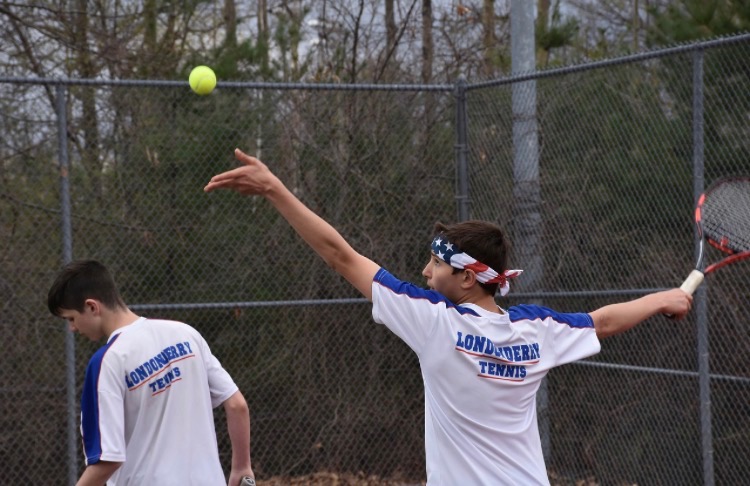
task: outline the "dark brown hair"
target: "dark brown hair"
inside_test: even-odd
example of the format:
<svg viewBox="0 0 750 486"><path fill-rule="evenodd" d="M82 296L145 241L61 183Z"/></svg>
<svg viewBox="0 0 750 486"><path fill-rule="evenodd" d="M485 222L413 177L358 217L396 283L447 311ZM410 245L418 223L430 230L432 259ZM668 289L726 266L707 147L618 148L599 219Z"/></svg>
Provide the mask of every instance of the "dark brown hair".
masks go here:
<svg viewBox="0 0 750 486"><path fill-rule="evenodd" d="M62 309L83 312L86 299L93 299L97 300L110 309L123 308L125 304L121 297L113 279L107 268L96 260L82 260L72 262L65 266L58 274L48 293L47 305L50 312L54 315L59 316Z"/></svg>
<svg viewBox="0 0 750 486"><path fill-rule="evenodd" d="M510 250L510 244L505 235L504 231L498 226L490 222L477 220L471 220L463 222L447 225L437 222L434 227L435 235L444 235L446 239L476 260L487 265L500 274L507 269ZM488 284L480 283L481 287L492 296L497 292L498 284ZM462 270L454 268L454 274Z"/></svg>

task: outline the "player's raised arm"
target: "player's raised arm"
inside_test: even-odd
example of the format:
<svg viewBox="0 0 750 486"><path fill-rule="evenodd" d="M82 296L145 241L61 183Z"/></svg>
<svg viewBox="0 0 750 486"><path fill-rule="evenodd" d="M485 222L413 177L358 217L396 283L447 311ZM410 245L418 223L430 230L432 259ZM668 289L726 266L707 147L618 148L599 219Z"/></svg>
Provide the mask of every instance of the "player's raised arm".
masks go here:
<svg viewBox="0 0 750 486"><path fill-rule="evenodd" d="M307 207L259 160L244 153L240 149L235 149L235 156L244 166L214 176L204 188L205 193L218 189L229 189L244 195L259 195L269 200L279 212L311 248L334 270L345 278L367 298L371 300L372 294L371 285L379 266L371 260L355 251L337 230Z"/></svg>
<svg viewBox="0 0 750 486"><path fill-rule="evenodd" d="M625 332L648 318L658 314L670 315L677 319L681 319L690 311L692 303L692 297L678 288L666 291L658 292L627 302L608 305L590 313L594 323L597 335L600 339Z"/></svg>

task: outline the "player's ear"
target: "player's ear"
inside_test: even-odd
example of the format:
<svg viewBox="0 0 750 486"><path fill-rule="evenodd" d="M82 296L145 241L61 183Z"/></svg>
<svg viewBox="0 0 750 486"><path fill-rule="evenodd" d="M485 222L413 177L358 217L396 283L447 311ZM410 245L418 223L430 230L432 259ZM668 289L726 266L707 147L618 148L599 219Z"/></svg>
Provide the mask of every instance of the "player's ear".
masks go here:
<svg viewBox="0 0 750 486"><path fill-rule="evenodd" d="M84 302L84 309L90 312L95 315L98 315L101 311L101 303L94 299L86 299Z"/></svg>
<svg viewBox="0 0 750 486"><path fill-rule="evenodd" d="M477 280L476 273L472 270L465 269L462 276L462 287L469 288L476 284Z"/></svg>

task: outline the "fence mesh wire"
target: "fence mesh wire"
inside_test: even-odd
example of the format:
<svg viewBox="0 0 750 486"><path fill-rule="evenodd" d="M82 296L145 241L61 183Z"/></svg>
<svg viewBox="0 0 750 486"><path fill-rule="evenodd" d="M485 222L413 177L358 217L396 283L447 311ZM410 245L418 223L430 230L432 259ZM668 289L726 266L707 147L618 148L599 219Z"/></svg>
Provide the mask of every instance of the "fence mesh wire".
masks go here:
<svg viewBox="0 0 750 486"><path fill-rule="evenodd" d="M304 202L335 226L360 250L405 280L420 282L433 223L456 221L456 99L452 90L388 89L316 89L222 85L210 96L198 97L182 86L94 83L65 84L73 258L97 258L110 266L127 302L143 315L183 320L198 328L246 396L252 410L253 462L258 480L328 472L374 475L384 480L418 482L424 479L423 391L417 358L386 329L371 322L370 305L314 255L263 200L224 193L203 194L202 188L212 175L235 166L233 148L260 155ZM520 117L513 112L513 82L467 89L470 217L500 222L514 234L516 267L525 268L524 256L533 256L531 277L500 305L531 300L564 311L585 311L656 288L677 286L692 268L695 141L693 133L694 51L541 77L535 83L539 176L532 186L519 183L519 170L529 161L513 154ZM0 357L0 474L8 484L59 483L67 470L66 429L65 326L46 311L45 295L62 259L59 147L54 84L6 79L0 92L0 246L0 295L4 351ZM606 340L596 358L551 371L546 387L550 476L554 484L698 484L703 482L703 459L696 317L678 323L656 317L629 333ZM750 472L750 395L747 266L729 266L708 281L713 465L717 484L741 484ZM749 44L737 43L705 49L703 82L705 181L730 173L748 173ZM76 339L75 366L78 398L85 364L99 344ZM216 415L222 459L228 471L231 452L220 409ZM526 239L531 221L540 241Z"/></svg>

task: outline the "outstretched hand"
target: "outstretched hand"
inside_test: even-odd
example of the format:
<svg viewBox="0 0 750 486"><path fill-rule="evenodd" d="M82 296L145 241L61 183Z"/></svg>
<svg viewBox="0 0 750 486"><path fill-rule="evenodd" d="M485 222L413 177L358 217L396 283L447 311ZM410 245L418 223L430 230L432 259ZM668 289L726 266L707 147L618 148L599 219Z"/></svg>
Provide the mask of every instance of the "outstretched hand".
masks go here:
<svg viewBox="0 0 750 486"><path fill-rule="evenodd" d="M683 318L690 312L692 305L693 297L680 289L676 288L661 293L664 307L663 314L669 317L669 318L678 320Z"/></svg>
<svg viewBox="0 0 750 486"><path fill-rule="evenodd" d="M210 192L217 189L227 189L235 191L243 195L262 195L266 194L274 183L278 180L271 172L266 165L256 158L246 154L239 149L235 149L235 158L244 165L234 169L214 176L204 188L204 192Z"/></svg>
<svg viewBox="0 0 750 486"><path fill-rule="evenodd" d="M596 329L597 335L600 339L627 331L647 319L660 313L674 319L682 319L690 312L693 297L680 289L676 288L670 290L653 293L631 301L607 305L590 313Z"/></svg>

